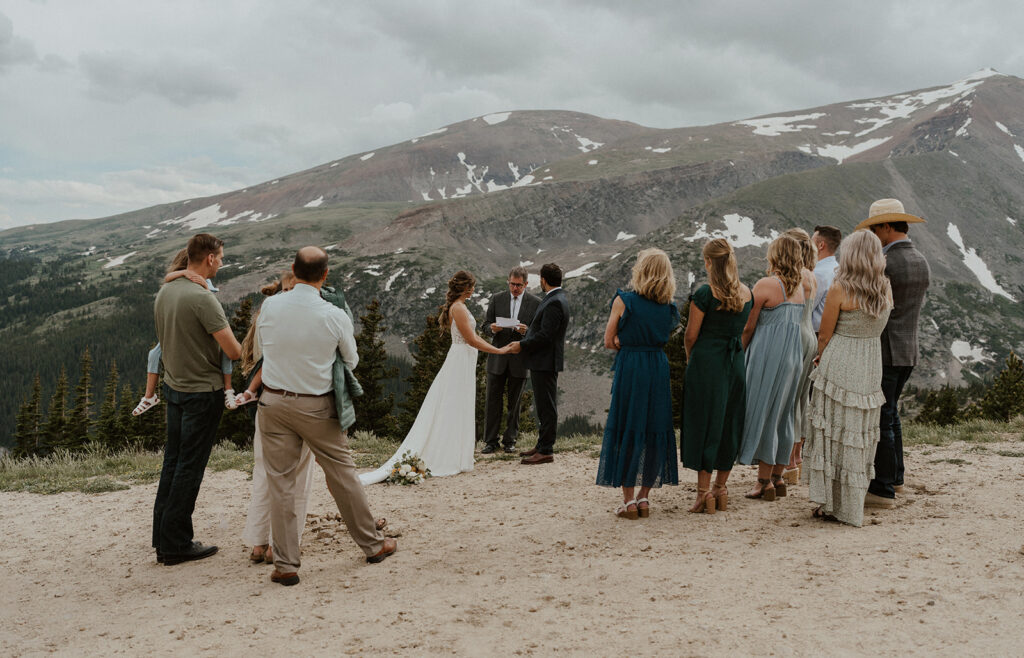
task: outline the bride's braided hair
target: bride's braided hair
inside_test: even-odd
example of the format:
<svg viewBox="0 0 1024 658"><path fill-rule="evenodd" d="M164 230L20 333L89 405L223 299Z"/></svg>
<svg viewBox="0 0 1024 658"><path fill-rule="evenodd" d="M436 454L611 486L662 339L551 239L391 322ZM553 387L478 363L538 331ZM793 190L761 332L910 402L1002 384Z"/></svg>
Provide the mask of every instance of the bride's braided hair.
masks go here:
<svg viewBox="0 0 1024 658"><path fill-rule="evenodd" d="M451 320L450 310L453 303L468 291L474 288L476 283L475 277L468 271L460 270L455 273L448 282L448 290L446 296L446 302L439 307L438 323L440 328L440 333L450 330Z"/></svg>

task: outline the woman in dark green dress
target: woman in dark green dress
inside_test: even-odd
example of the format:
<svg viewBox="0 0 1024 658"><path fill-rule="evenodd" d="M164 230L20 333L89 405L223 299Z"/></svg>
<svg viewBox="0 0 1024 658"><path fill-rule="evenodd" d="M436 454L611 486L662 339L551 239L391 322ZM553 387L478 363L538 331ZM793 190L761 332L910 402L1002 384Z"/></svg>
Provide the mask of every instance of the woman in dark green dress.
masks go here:
<svg viewBox="0 0 1024 658"><path fill-rule="evenodd" d="M709 281L692 294L684 341L687 355L681 449L683 466L698 471L698 489L696 502L690 511L711 513L727 509L728 495L726 483L739 450L745 415L745 367L741 336L752 307L752 292L739 281L734 251L726 239L718 238L707 242L702 250ZM712 491L711 482L713 469L718 471Z"/></svg>
<svg viewBox="0 0 1024 658"><path fill-rule="evenodd" d="M675 290L674 274L667 255L659 249L647 249L640 252L632 273L631 292L618 291L614 299L605 334L605 346L618 351L615 361L611 402L605 428L596 485L622 488L624 502L615 512L620 518L635 519L648 516L650 511L648 497L650 488L678 484L678 468L675 456L675 435L673 426L669 366L663 348L680 319L672 300ZM635 486L640 486L639 497L634 497Z"/></svg>

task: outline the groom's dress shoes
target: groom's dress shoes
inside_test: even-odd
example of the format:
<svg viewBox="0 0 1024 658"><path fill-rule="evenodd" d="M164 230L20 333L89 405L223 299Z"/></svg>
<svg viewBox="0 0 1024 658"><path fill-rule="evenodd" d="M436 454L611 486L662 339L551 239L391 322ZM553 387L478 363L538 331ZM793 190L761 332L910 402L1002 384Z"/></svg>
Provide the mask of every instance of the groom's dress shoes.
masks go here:
<svg viewBox="0 0 1024 658"><path fill-rule="evenodd" d="M516 453L516 449L514 445L510 445L503 448L503 451L508 454L514 454Z"/></svg>
<svg viewBox="0 0 1024 658"><path fill-rule="evenodd" d="M290 586L298 584L300 582L300 578L296 572L280 572L275 568L270 577L271 581L286 586Z"/></svg>
<svg viewBox="0 0 1024 658"><path fill-rule="evenodd" d="M181 553L158 553L158 561L162 554L164 564L168 566L174 565L189 561L199 560L214 555L218 550L218 546L206 546L197 541L193 541L187 550Z"/></svg>
<svg viewBox="0 0 1024 658"><path fill-rule="evenodd" d="M520 452L518 456L525 457L530 457L538 453L536 448L533 448L528 450Z"/></svg>
<svg viewBox="0 0 1024 658"><path fill-rule="evenodd" d="M487 445L481 450L481 454L494 454L497 450L497 446L491 445Z"/></svg>
<svg viewBox="0 0 1024 658"><path fill-rule="evenodd" d="M385 538L381 550L373 556L368 556L365 560L369 563L379 563L397 551L397 540L390 538Z"/></svg>
<svg viewBox="0 0 1024 658"><path fill-rule="evenodd" d="M534 452L535 453L521 460L521 464L530 465L553 463L553 455L545 455L540 453Z"/></svg>

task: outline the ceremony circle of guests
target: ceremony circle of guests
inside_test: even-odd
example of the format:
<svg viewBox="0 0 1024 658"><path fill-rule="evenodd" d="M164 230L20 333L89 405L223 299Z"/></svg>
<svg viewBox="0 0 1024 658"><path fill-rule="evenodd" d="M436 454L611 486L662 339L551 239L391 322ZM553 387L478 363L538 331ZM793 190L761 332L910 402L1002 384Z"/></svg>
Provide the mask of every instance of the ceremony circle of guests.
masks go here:
<svg viewBox="0 0 1024 658"><path fill-rule="evenodd" d="M802 481L813 517L861 527L866 507L892 508L904 484L904 470L899 398L918 359L917 327L930 267L908 237L909 225L925 221L906 212L898 199L881 199L846 239L834 225L787 229L767 246L763 275L750 285L741 280L735 250L726 238L709 239L700 251L706 275L680 309L671 257L658 248L639 251L629 281L610 300L603 345L614 353L612 384L595 484L622 490L609 519L649 519L673 499L653 490L680 483L679 463L694 474L697 496L687 503L690 512L709 514L779 500ZM133 414L143 414L162 402L156 391L161 370L168 433L154 510L152 542L158 562L169 565L210 557L218 550L194 539L191 517L222 412L242 407L254 417L254 465L245 540L252 548L248 559L275 565L270 580L288 586L299 582L301 543L315 462L320 466L347 530L372 564L397 552L397 541L385 535L387 521L371 513L367 486L398 477L414 483L426 475L451 476L474 469L477 353L487 352L485 418L481 453L516 453L528 379L538 426L536 445L518 453L524 467L553 463L558 427L558 379L564 365L572 295L562 288L563 270L552 262L539 268L540 297L527 290L529 274L522 266L510 269L507 288L489 297L481 334L467 302L478 289L474 274L460 269L451 276L437 319L437 334L450 336L449 350L399 448L378 469L358 474L347 434L356 419L353 401L364 393L354 374L359 361L352 314L343 291L326 286L330 257L318 246L300 249L290 270L262 291L266 297L241 344L234 336L212 283L224 256L224 243L210 234L198 234L176 258L154 302L158 343L149 357L146 392ZM756 485L730 498L729 477L736 464L756 468ZM665 348L683 321L684 371L671 368ZM240 359L246 389L231 391L232 361ZM672 384L682 384L681 420L674 417Z"/></svg>

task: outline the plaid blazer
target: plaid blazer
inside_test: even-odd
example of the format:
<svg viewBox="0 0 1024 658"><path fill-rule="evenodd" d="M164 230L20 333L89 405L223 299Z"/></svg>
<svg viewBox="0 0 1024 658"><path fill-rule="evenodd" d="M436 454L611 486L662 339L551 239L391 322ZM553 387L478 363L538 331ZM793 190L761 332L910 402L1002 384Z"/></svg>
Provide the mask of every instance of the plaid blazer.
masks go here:
<svg viewBox="0 0 1024 658"><path fill-rule="evenodd" d="M918 326L920 312L930 280L930 269L923 255L909 241L892 245L886 254L886 274L892 286L894 306L881 337L882 360L883 366L915 366L918 361Z"/></svg>

